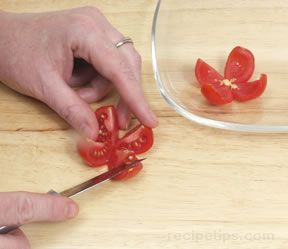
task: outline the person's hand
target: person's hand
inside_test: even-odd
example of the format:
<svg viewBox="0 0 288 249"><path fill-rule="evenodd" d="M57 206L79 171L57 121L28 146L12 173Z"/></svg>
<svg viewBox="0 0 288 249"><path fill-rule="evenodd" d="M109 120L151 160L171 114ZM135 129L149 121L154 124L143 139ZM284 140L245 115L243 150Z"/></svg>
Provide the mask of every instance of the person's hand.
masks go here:
<svg viewBox="0 0 288 249"><path fill-rule="evenodd" d="M124 37L107 20L100 11L92 7L87 7L71 10L38 14L19 14L0 12L0 80L13 89L23 94L33 97L42 101L52 108L72 126L83 134L92 139L97 137L98 131L98 125L94 114L87 103L97 101L103 97L115 86L121 97L117 107L118 111L120 127L127 128L130 117L130 111L135 114L142 123L150 127L155 127L157 123L156 117L151 111L144 97L141 85L141 59L132 44L125 44L117 49L115 44ZM75 92L71 87L79 87Z"/></svg>
<svg viewBox="0 0 288 249"><path fill-rule="evenodd" d="M23 192L12 192L10 193L0 193L0 226L20 225L34 222L47 221L60 221L73 218L78 215L78 206L70 199L56 195L42 194L38 194ZM18 230L5 235L0 235L0 249L31 249L28 240L24 234L19 228Z"/></svg>

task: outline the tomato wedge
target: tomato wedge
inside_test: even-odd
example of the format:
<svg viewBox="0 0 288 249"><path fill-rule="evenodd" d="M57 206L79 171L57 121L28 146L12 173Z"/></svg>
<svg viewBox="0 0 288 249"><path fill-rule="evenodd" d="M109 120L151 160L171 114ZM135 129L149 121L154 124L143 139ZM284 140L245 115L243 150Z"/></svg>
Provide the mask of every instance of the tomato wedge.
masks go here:
<svg viewBox="0 0 288 249"><path fill-rule="evenodd" d="M225 79L224 78L224 77L213 68L203 61L204 60L198 59L196 64L195 71L195 75L201 87L207 84L217 85L218 84Z"/></svg>
<svg viewBox="0 0 288 249"><path fill-rule="evenodd" d="M136 160L137 160L137 158L134 152L127 150L116 150L111 158L111 159L108 164L108 168L111 169L117 167L118 167L123 163L129 164L130 163ZM118 175L113 178L113 180L126 180L136 175L142 170L143 166L141 162L140 161L137 165L132 168L128 169L130 170L125 171Z"/></svg>
<svg viewBox="0 0 288 249"><path fill-rule="evenodd" d="M223 105L229 103L233 101L233 96L230 90L226 87L225 86L219 87L216 86L211 84L207 84L207 85L202 86L201 91L203 96L206 97L206 98L210 104L215 105Z"/></svg>
<svg viewBox="0 0 288 249"><path fill-rule="evenodd" d="M107 163L110 157L111 150L108 145L107 143L96 142L90 139L80 141L77 145L77 148L78 152L82 158L89 166L93 167L97 167L102 166L102 165Z"/></svg>
<svg viewBox="0 0 288 249"><path fill-rule="evenodd" d="M228 57L227 63L226 64L224 73L224 77L229 80L234 79L234 83L238 83L247 82L252 76L254 71L255 65L255 61L254 56L251 51L242 47L238 46L231 51L231 52Z"/></svg>
<svg viewBox="0 0 288 249"><path fill-rule="evenodd" d="M95 112L96 117L98 121L99 127L99 134L97 140L99 142L106 142L114 144L118 138L119 130L118 122L117 117L116 111L114 106L107 106L97 109Z"/></svg>
<svg viewBox="0 0 288 249"><path fill-rule="evenodd" d="M127 149L132 151L136 154L140 154L144 153L150 149L152 147L153 143L153 133L152 129L145 126L141 124L140 124L128 132L125 136L118 141L118 143L117 148L123 150L123 149Z"/></svg>
<svg viewBox="0 0 288 249"><path fill-rule="evenodd" d="M267 76L266 74L262 74L260 77L260 79L252 82L248 82L242 83L237 84L238 88L239 89L232 90L233 96L235 100L243 102L243 101L247 101L253 99L254 99L262 95L262 94L265 90L267 85Z"/></svg>

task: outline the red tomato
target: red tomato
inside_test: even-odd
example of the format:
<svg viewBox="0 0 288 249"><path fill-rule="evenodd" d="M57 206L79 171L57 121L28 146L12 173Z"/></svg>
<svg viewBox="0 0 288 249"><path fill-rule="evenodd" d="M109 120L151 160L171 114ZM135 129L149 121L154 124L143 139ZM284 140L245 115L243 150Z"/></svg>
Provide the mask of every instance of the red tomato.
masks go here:
<svg viewBox="0 0 288 249"><path fill-rule="evenodd" d="M145 126L141 124L139 124L134 128L127 133L124 137L119 140L117 147L119 149L127 149L132 151L136 154L140 154L145 152L149 150L152 147L153 143L153 133L152 129Z"/></svg>
<svg viewBox="0 0 288 249"><path fill-rule="evenodd" d="M254 70L255 67L254 56L251 51L242 47L238 46L233 49L228 57L228 59L226 63L224 77L229 80L234 79L235 79L234 83L239 83L246 82L252 77Z"/></svg>
<svg viewBox="0 0 288 249"><path fill-rule="evenodd" d="M229 103L234 99L238 101L247 101L259 97L265 90L267 83L267 75L262 74L260 79L253 82L247 82L252 77L255 66L255 62L253 54L248 50L238 46L233 49L229 55L225 68L224 78L217 71L200 59L198 59L195 69L195 74L201 88L202 95L206 98L208 102L214 105L221 105Z"/></svg>
<svg viewBox="0 0 288 249"><path fill-rule="evenodd" d="M265 91L267 84L267 76L266 74L262 74L259 80L258 80L251 82L240 83L238 84L237 85L239 89L236 89L232 90L233 96L235 100L240 101L246 101L259 97Z"/></svg>
<svg viewBox="0 0 288 249"><path fill-rule="evenodd" d="M108 145L107 143L96 142L90 139L87 139L82 141L77 144L77 148L78 152L82 158L89 166L93 167L97 167L102 166L102 165L107 163L110 157L111 150Z"/></svg>
<svg viewBox="0 0 288 249"><path fill-rule="evenodd" d="M97 141L89 140L89 139L81 141L77 146L78 152L83 159L89 166L96 167L108 164L109 169L119 166L123 163L129 163L137 159L135 155L140 153L144 153L152 147L153 143L153 134L152 129L140 124L126 134L123 138L119 139L119 128L116 111L112 105L107 107L102 107L96 110L95 114L99 124L99 134ZM141 163L115 177L118 180L130 178L138 173L143 167Z"/></svg>
<svg viewBox="0 0 288 249"><path fill-rule="evenodd" d="M114 106L105 106L107 107L102 107L96 110L95 113L99 126L99 134L97 140L99 142L104 142L115 143L118 138L119 129L117 117L117 114Z"/></svg>
<svg viewBox="0 0 288 249"><path fill-rule="evenodd" d="M204 85L208 84L212 84L215 85L220 84L221 81L224 80L224 77L220 75L217 71L202 60L200 59L198 59L196 64L195 71L195 75L201 87Z"/></svg>
<svg viewBox="0 0 288 249"><path fill-rule="evenodd" d="M110 160L108 164L108 168L111 169L117 167L118 167L124 163L126 163L128 164L136 160L137 160L137 158L134 152L127 150L116 150ZM118 175L113 178L115 180L121 180L130 178L136 175L142 170L143 166L141 162L140 161L137 165L132 168L128 169L130 170L125 171Z"/></svg>
<svg viewBox="0 0 288 249"><path fill-rule="evenodd" d="M217 105L223 105L229 103L233 101L233 96L231 92L228 88L224 86L218 87L214 85L210 84L205 84L207 85L202 86L201 91L203 96L206 97L206 98L210 104Z"/></svg>

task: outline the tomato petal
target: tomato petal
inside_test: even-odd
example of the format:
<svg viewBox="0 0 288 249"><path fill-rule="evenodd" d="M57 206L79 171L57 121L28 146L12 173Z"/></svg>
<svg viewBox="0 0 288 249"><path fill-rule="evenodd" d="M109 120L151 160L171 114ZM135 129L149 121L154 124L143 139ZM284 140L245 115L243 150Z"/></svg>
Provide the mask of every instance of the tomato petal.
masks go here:
<svg viewBox="0 0 288 249"><path fill-rule="evenodd" d="M229 103L233 101L233 96L231 91L228 87L222 86L216 86L211 84L207 84L207 85L202 86L201 90L202 94L207 100L210 104L215 105L223 105Z"/></svg>
<svg viewBox="0 0 288 249"><path fill-rule="evenodd" d="M137 160L137 158L134 152L127 150L115 150L115 151L111 156L111 158L108 164L108 168L111 169L116 168L114 167L119 167L121 164L126 163L128 164L136 160ZM142 170L143 166L141 162L137 164L137 165L130 169L119 174L112 179L115 180L125 180L135 176L136 175Z"/></svg>
<svg viewBox="0 0 288 249"><path fill-rule="evenodd" d="M195 75L201 87L208 84L212 84L213 85L218 84L225 79L224 78L224 77L213 68L203 61L204 60L198 59L196 64L195 71Z"/></svg>
<svg viewBox="0 0 288 249"><path fill-rule="evenodd" d="M233 89L232 91L234 99L238 101L246 101L257 98L257 97L261 96L265 89L266 89L267 83L267 76L266 74L262 74L260 77L260 79L252 82L239 83L237 84L238 88L239 89Z"/></svg>
<svg viewBox="0 0 288 249"><path fill-rule="evenodd" d="M77 145L77 149L79 154L86 163L87 164L92 167L98 167L103 165L107 163L110 157L111 150L107 144L99 142L96 142L90 139L80 141Z"/></svg>
<svg viewBox="0 0 288 249"><path fill-rule="evenodd" d="M255 65L254 55L253 55L251 51L242 47L238 46L233 49L229 55L228 58L225 68L225 72L224 75L227 80L235 79L234 83L236 83L247 82L252 76L254 71Z"/></svg>
<svg viewBox="0 0 288 249"><path fill-rule="evenodd" d="M139 124L134 128L127 133L124 137L119 140L117 147L119 149L127 149L134 152L136 154L140 154L144 153L150 149L152 147L153 143L153 133L152 129L141 124Z"/></svg>
<svg viewBox="0 0 288 249"><path fill-rule="evenodd" d="M99 126L99 134L97 140L99 142L107 142L113 144L115 144L116 140L118 139L119 129L118 121L117 116L116 110L114 106L105 106L96 110L95 113Z"/></svg>

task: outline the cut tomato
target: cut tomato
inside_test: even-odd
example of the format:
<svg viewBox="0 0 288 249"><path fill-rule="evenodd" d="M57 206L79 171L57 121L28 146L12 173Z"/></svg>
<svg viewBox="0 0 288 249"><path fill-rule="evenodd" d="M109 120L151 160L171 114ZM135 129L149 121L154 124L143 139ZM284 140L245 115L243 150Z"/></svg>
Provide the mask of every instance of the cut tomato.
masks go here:
<svg viewBox="0 0 288 249"><path fill-rule="evenodd" d="M139 124L134 128L127 133L124 137L120 139L118 143L117 148L123 150L123 149L127 149L132 151L136 154L140 154L145 152L149 150L152 147L153 143L153 133L152 129L145 126L141 124Z"/></svg>
<svg viewBox="0 0 288 249"><path fill-rule="evenodd" d="M77 148L78 152L83 159L89 166L93 167L97 167L102 166L102 165L107 163L110 157L111 150L108 145L107 143L96 142L90 139L87 139L82 141L77 144Z"/></svg>
<svg viewBox="0 0 288 249"><path fill-rule="evenodd" d="M237 84L238 88L231 91L235 100L243 102L243 101L247 101L258 97L262 95L262 94L265 90L267 85L267 76L266 74L262 74L259 80L258 80L251 82L239 83Z"/></svg>
<svg viewBox="0 0 288 249"><path fill-rule="evenodd" d="M134 152L127 150L117 150L115 151L114 151L113 155L109 161L108 166L109 169L114 169L112 168L118 167L123 164L123 163L128 164L136 160L137 160L137 158ZM143 166L141 162L140 161L137 165L132 168L128 169L128 170L121 173L113 178L115 180L125 180L132 177L136 175L142 170Z"/></svg>
<svg viewBox="0 0 288 249"><path fill-rule="evenodd" d="M96 110L95 114L99 124L99 134L97 140L95 141L88 139L80 141L77 145L78 152L83 159L89 166L94 167L103 166L101 165L107 164L109 169L111 169L119 166L123 163L130 163L137 160L136 154L144 153L152 147L153 143L153 134L152 129L140 124L126 134L123 138L119 139L119 129L117 116L115 108L111 105L106 107L102 107ZM114 178L115 180L127 179L136 175L144 167L140 161L136 166L127 170Z"/></svg>
<svg viewBox="0 0 288 249"><path fill-rule="evenodd" d="M207 84L211 84L213 85L220 84L220 82L224 80L224 77L213 68L203 61L204 60L198 59L196 64L195 71L195 75L201 87Z"/></svg>
<svg viewBox="0 0 288 249"><path fill-rule="evenodd" d="M252 77L254 71L255 65L254 55L253 55L251 51L242 47L238 46L233 49L229 55L228 58L227 62L225 67L224 76L226 79L231 80L233 79L235 84L239 83L246 82Z"/></svg>
<svg viewBox="0 0 288 249"><path fill-rule="evenodd" d="M209 84L202 86L201 91L203 96L206 97L206 98L210 104L215 105L223 105L229 103L233 101L233 96L231 92L228 88L224 86L218 87L214 85L210 84Z"/></svg>
<svg viewBox="0 0 288 249"><path fill-rule="evenodd" d="M95 114L98 121L99 127L99 134L97 140L98 142L102 142L115 143L118 138L119 130L118 122L117 117L116 111L114 106L105 106L107 107L102 107L96 110Z"/></svg>

